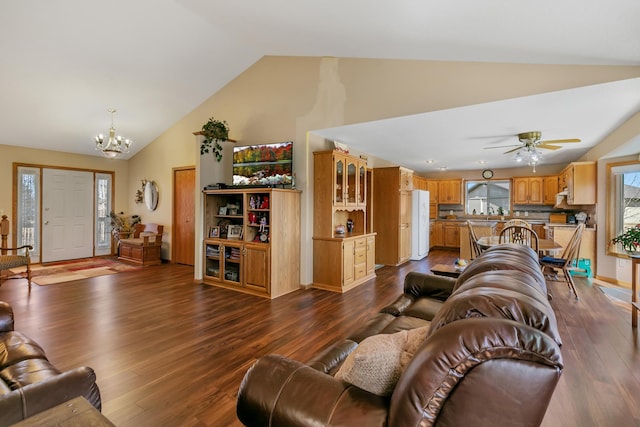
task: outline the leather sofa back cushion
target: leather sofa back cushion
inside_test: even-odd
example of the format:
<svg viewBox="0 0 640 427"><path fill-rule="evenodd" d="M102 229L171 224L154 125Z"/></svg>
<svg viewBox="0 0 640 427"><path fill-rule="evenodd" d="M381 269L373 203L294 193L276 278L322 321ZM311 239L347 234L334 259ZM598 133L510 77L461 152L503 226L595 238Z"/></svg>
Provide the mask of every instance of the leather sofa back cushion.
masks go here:
<svg viewBox="0 0 640 427"><path fill-rule="evenodd" d="M347 358L336 374L335 378L348 382L362 389L379 396L387 396L391 395L400 376L411 359L426 337L429 326L402 331L392 334L380 334L369 337L362 341L358 346Z"/></svg>

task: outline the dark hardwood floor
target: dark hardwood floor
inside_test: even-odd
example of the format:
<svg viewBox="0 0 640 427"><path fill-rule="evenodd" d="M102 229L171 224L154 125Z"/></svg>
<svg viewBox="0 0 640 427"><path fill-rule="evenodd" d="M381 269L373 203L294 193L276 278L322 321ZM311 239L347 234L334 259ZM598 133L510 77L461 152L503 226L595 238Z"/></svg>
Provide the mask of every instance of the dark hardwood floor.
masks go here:
<svg viewBox="0 0 640 427"><path fill-rule="evenodd" d="M384 267L378 270L376 279L342 295L313 289L297 291L271 301L193 282L192 267L169 264L147 267L142 270L41 287L34 284L30 293L24 280L9 280L0 287L0 299L13 304L16 328L41 344L54 364L62 370L82 365L90 366L96 370L103 401L103 413L118 426L239 426L235 413L236 392L245 372L258 356L276 352L304 362L335 340L344 336L401 293L404 275L411 270L428 272L431 265L452 262L458 253L434 250L426 260L409 262L398 268ZM580 277L576 282L581 300L575 301L564 283L549 283L564 343L562 350L565 368L542 426L640 426L640 353L638 349L638 333L631 328L630 309L611 301L589 280Z"/></svg>

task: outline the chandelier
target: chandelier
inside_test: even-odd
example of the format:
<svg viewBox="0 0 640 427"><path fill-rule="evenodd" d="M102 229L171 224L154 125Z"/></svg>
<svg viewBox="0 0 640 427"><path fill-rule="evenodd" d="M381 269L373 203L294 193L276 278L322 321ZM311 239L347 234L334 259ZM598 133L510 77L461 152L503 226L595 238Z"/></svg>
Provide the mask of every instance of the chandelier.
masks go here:
<svg viewBox="0 0 640 427"><path fill-rule="evenodd" d="M527 143L525 146L517 151L514 157L514 160L519 163L526 161L529 166L533 166L533 172L536 173L536 166L540 161L543 155L536 149L535 144Z"/></svg>
<svg viewBox="0 0 640 427"><path fill-rule="evenodd" d="M105 143L105 137L102 133L95 137L96 150L101 150L105 157L112 158L119 157L121 154L129 152L129 148L132 142L129 138L125 139L120 135L116 135L113 120L113 116L116 110L112 108L108 110L111 114L111 126L109 130L109 136L107 141Z"/></svg>

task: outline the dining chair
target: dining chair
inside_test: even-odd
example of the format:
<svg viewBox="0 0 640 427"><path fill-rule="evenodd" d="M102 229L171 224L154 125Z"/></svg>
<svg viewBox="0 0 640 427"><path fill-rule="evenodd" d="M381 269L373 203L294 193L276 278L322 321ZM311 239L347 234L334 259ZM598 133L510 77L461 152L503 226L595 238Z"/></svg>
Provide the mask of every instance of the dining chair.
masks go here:
<svg viewBox="0 0 640 427"><path fill-rule="evenodd" d="M482 248L479 245L477 236L470 221L467 221L467 225L469 233L470 252L473 259L477 258L482 252Z"/></svg>
<svg viewBox="0 0 640 427"><path fill-rule="evenodd" d="M531 228L531 224L524 220L520 219L512 219L505 222L505 228L511 226L517 225L518 226L525 226Z"/></svg>
<svg viewBox="0 0 640 427"><path fill-rule="evenodd" d="M0 233L1 237L0 248L0 286L3 281L8 279L26 277L30 290L32 281L30 256L29 251L34 249L29 245L25 245L15 248L7 247L7 237L9 233L9 221L6 215L2 215L0 223ZM16 274L11 271L11 269L26 266L25 272ZM7 272L3 274L6 269Z"/></svg>
<svg viewBox="0 0 640 427"><path fill-rule="evenodd" d="M573 293L576 299L579 299L571 272L574 270L578 270L577 265L578 265L579 251L583 232L585 225L580 223L576 228L572 236L564 250L560 258L556 258L549 256L542 257L540 263L542 269L549 268L555 270L560 269L569 288ZM557 274L553 276L545 276L550 280L557 281L558 276Z"/></svg>
<svg viewBox="0 0 640 427"><path fill-rule="evenodd" d="M515 243L531 247L536 253L539 253L539 243L537 234L532 228L522 225L510 225L512 226L507 226L499 233L499 243Z"/></svg>

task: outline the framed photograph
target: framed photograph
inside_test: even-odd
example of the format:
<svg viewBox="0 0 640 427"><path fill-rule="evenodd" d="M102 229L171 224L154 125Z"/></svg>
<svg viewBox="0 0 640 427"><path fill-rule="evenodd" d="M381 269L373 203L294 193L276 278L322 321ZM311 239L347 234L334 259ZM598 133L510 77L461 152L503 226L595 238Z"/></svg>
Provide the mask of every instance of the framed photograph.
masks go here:
<svg viewBox="0 0 640 427"><path fill-rule="evenodd" d="M220 227L218 226L214 226L210 228L209 238L219 238L220 236Z"/></svg>
<svg viewBox="0 0 640 427"><path fill-rule="evenodd" d="M231 225L228 227L227 238L232 239L240 239L242 236L243 227L240 225Z"/></svg>
<svg viewBox="0 0 640 427"><path fill-rule="evenodd" d="M227 215L227 206L221 206L219 209L219 215Z"/></svg>

